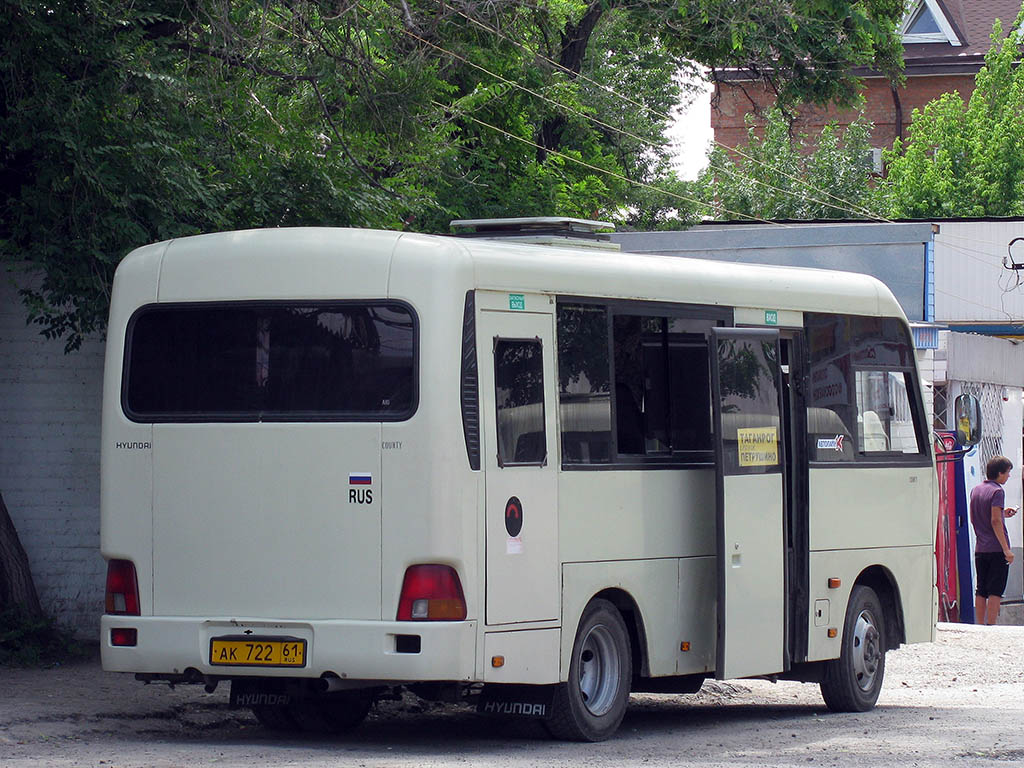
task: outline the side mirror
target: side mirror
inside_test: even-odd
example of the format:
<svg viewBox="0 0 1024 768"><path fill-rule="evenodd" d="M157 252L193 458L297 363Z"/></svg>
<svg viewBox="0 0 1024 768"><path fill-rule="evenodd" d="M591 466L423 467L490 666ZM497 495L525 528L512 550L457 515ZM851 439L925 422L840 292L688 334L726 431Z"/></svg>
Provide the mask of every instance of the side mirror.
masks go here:
<svg viewBox="0 0 1024 768"><path fill-rule="evenodd" d="M973 394L961 394L956 399L954 405L954 415L957 439L962 447L967 448L976 446L981 441L982 420L980 402Z"/></svg>

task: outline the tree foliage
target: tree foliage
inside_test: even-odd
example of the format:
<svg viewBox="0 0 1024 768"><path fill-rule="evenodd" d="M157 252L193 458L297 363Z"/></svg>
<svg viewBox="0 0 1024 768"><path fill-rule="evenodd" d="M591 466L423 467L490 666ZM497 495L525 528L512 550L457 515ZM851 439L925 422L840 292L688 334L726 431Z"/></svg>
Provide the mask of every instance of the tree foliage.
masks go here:
<svg viewBox="0 0 1024 768"><path fill-rule="evenodd" d="M700 180L701 195L712 202L707 215L719 219L801 220L847 218L862 218L868 215L871 193L870 124L861 116L841 132L835 124L826 125L818 135L812 138L802 134L795 137L790 134L789 123L776 106L766 116L762 133L749 123L747 143L733 153L717 147L711 152L709 164Z"/></svg>
<svg viewBox="0 0 1024 768"><path fill-rule="evenodd" d="M104 324L113 271L122 256L138 244L201 232L250 227L322 224L398 227L411 202L423 197L414 170L443 149L443 130L391 116L388 104L437 81L430 66L380 67L395 41L380 30L353 25L345 45L359 56L350 62L345 48L327 57L322 45L302 39L299 27L320 25L280 8L273 19L256 4L195 7L174 0L137 6L104 0L22 1L3 5L5 34L0 62L3 101L0 105L2 200L0 255L29 263L43 272L41 288L24 293L33 319L51 336L64 336L70 349ZM285 20L295 26L286 34L278 29ZM338 110L323 110L324 102L339 104Z"/></svg>
<svg viewBox="0 0 1024 768"><path fill-rule="evenodd" d="M0 666L17 667L48 667L86 658L89 654L88 649L74 639L72 632L52 618L40 613L30 612L19 606L0 606Z"/></svg>
<svg viewBox="0 0 1024 768"><path fill-rule="evenodd" d="M974 90L966 104L959 92L947 93L913 113L906 140L897 142L885 156L888 172L878 191L879 206L890 217L923 218L957 216L1024 216L1024 69L1018 66L1024 45L1024 10L1023 6L1010 33L1004 37L1001 23L997 19L992 32L992 45L985 58L985 65L976 76Z"/></svg>
<svg viewBox="0 0 1024 768"><path fill-rule="evenodd" d="M142 5L111 0L8 0L0 9L5 34L0 45L0 257L26 263L43 274L40 288L25 293L32 319L71 348L104 324L113 270L126 252L139 244L203 231L297 225L334 225L446 231L450 218L526 215L567 215L608 218L643 227L678 226L695 215L692 190L672 172L664 135L682 91L677 73L690 60L711 68L742 67L776 88L782 104L852 100L856 89L852 65L896 66L895 26L902 12L901 0L790 0L782 4L737 0L536 0L526 3L495 3L488 0L289 0L285 1L157 0Z"/></svg>
<svg viewBox="0 0 1024 768"><path fill-rule="evenodd" d="M783 112L800 103L852 105L859 99L859 82L850 72L851 66L870 66L895 82L902 80L902 45L896 29L904 14L905 0L870 0L852 3L835 0L789 0L785 2L739 3L728 0L680 0L679 6L688 12L684 14L692 58L711 67L716 77L722 67L741 69L761 80L777 95L777 105Z"/></svg>

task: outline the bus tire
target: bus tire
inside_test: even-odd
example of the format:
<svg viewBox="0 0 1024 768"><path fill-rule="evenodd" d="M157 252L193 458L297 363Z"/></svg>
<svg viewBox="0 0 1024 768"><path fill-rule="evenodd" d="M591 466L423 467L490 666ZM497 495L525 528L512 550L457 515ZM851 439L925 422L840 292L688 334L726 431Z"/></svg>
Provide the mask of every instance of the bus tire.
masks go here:
<svg viewBox="0 0 1024 768"><path fill-rule="evenodd" d="M270 730L281 731L295 731L300 728L288 708L284 706L268 705L252 705L251 710L261 726Z"/></svg>
<svg viewBox="0 0 1024 768"><path fill-rule="evenodd" d="M366 717L373 702L373 696L371 690L356 690L333 693L323 696L304 700L290 706L289 711L292 717L303 730L324 733L338 733L350 730L361 724Z"/></svg>
<svg viewBox="0 0 1024 768"><path fill-rule="evenodd" d="M336 733L350 730L361 724L367 716L374 702L375 697L372 690L366 689L330 694L322 700L320 707L321 715L326 722L328 731Z"/></svg>
<svg viewBox="0 0 1024 768"><path fill-rule="evenodd" d="M545 723L552 736L563 739L594 742L609 738L619 727L628 703L632 672L630 643L626 626L617 609L609 601L594 599L587 607L582 615L571 655L568 682L559 684L554 695L551 713Z"/></svg>
<svg viewBox="0 0 1024 768"><path fill-rule="evenodd" d="M845 617L840 658L826 662L824 675L820 683L821 694L829 710L836 712L863 712L874 708L881 689L885 670L886 636L885 615L877 595L870 587L859 585L852 589Z"/></svg>

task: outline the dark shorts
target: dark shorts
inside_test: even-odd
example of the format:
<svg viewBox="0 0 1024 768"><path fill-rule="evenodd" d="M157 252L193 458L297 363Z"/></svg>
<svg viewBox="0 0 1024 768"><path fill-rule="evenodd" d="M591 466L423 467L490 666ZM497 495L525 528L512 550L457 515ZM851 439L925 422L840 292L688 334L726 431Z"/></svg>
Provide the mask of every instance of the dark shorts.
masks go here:
<svg viewBox="0 0 1024 768"><path fill-rule="evenodd" d="M976 596L987 598L993 596L1002 596L1006 586L1009 566L1002 552L981 552L975 554L975 561L977 580Z"/></svg>

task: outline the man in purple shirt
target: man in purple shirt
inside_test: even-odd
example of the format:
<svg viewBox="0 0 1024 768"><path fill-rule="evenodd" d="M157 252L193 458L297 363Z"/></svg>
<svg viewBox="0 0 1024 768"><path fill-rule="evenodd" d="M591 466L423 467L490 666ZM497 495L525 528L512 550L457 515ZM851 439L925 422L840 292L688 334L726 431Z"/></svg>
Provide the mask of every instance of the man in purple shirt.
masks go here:
<svg viewBox="0 0 1024 768"><path fill-rule="evenodd" d="M1004 494L1003 485L1007 482L1013 463L1004 456L994 456L986 465L987 480L973 489L970 498L970 519L976 535L975 560L977 583L975 599L975 623L994 625L998 617L1002 597L1007 580L1009 564L1013 561L1014 555L1010 548L1004 519L1013 516L1017 509L1004 507Z"/></svg>

